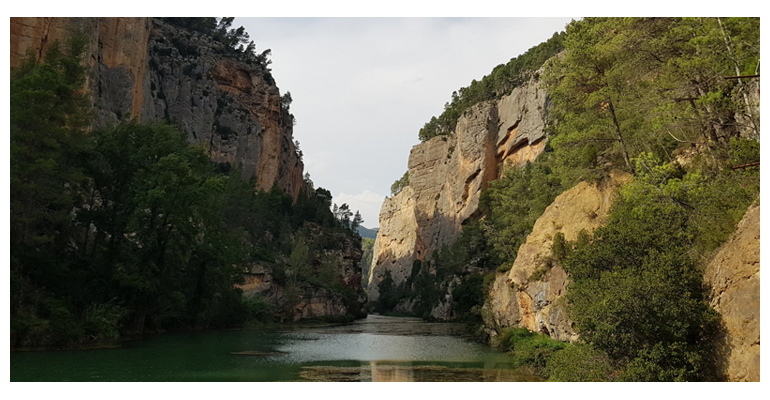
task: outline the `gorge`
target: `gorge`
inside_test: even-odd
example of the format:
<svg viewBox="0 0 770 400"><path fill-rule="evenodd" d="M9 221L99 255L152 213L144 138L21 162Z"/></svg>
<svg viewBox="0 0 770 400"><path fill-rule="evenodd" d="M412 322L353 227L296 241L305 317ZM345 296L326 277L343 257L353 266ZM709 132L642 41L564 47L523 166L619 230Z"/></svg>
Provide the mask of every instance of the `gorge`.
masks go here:
<svg viewBox="0 0 770 400"><path fill-rule="evenodd" d="M231 18L11 18L12 113L11 128L11 349L84 346L155 333L250 326L236 341L250 342L260 329L279 329L309 330L279 349L274 344L226 351L292 354L313 339L347 351L365 339L375 343L404 340L421 349L418 335L435 336L442 346L461 347L459 322L468 326L468 337L501 348L510 362L502 369L498 351L484 348L462 360L439 356L354 355L349 359L302 358L303 372L287 371L292 380L379 380L402 374L407 360L412 380L441 380L419 368L450 368L451 374L482 362L488 370L468 372L477 380L621 381L759 381L759 18L585 18L454 93L442 114L426 123L409 155L406 172L380 207L378 231L371 250L362 249L361 216L310 180L293 134L292 95L280 92L269 67L269 51L260 52ZM66 106L41 116L28 100L47 89L40 82L62 83L50 96ZM209 380L193 372L192 377L139 375L140 380ZM243 375L232 370L222 380L272 380L289 378ZM59 145L51 146L45 132L56 132ZM343 323L317 328L299 323ZM321 366L337 368L314 375ZM361 265L366 250L372 262Z"/></svg>

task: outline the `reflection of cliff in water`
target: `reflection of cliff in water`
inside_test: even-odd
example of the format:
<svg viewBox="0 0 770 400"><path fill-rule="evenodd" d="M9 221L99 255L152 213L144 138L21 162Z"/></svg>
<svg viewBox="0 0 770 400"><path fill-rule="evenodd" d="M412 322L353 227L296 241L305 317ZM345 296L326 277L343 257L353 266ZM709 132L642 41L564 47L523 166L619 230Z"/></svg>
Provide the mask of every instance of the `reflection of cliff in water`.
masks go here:
<svg viewBox="0 0 770 400"><path fill-rule="evenodd" d="M305 381L324 382L523 382L542 381L539 377L529 372L506 369L456 368L452 368L441 366L421 365L409 366L383 364L372 361L368 366L354 367L337 367L315 366L304 367L300 373L300 378Z"/></svg>

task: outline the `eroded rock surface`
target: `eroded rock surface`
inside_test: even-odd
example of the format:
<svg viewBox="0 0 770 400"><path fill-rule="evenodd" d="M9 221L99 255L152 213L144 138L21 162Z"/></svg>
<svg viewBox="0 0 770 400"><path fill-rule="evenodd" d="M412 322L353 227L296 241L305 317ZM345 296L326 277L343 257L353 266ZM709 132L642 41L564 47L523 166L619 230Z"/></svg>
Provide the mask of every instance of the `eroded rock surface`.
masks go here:
<svg viewBox="0 0 770 400"><path fill-rule="evenodd" d="M726 349L727 365L727 376L730 381L746 381L759 382L760 378L760 207L758 203L748 209L737 229L706 268L704 279L706 284L711 288L711 306L721 314L727 333Z"/></svg>
<svg viewBox="0 0 770 400"><path fill-rule="evenodd" d="M536 222L531 233L520 247L516 260L510 270L504 273L498 273L482 313L486 325L494 335L503 328L521 326L535 332L545 333L558 340L574 341L577 337L567 316L565 298L569 278L563 268L550 257L554 238L557 233L563 233L567 242L576 240L580 231L585 230L589 233L606 223L614 196L620 184L631 178L625 174L613 174L609 181L593 184L582 182L559 195ZM542 271L539 277L532 275L538 270Z"/></svg>
<svg viewBox="0 0 770 400"><path fill-rule="evenodd" d="M453 243L462 233L462 223L478 209L481 190L490 181L497 179L499 167L505 163L522 164L535 159L543 150L546 136L544 131L547 114L547 95L537 80L531 80L498 101L482 102L472 107L461 116L452 135L435 137L412 148L408 163L409 185L398 194L384 201L380 214L380 227L374 247L374 254L368 280L369 301L375 301L379 296L377 286L386 270L390 271L396 285L401 284L410 275L414 260L424 260L443 245ZM444 319L444 313L437 313L436 318ZM445 304L441 310L448 310Z"/></svg>
<svg viewBox="0 0 770 400"><path fill-rule="evenodd" d="M296 199L303 184L303 165L292 138L292 123L281 110L280 93L270 73L261 65L206 35L178 28L155 18L11 18L11 67L19 66L28 51L41 60L55 40L63 45L74 31L84 33L87 44L83 62L86 67L86 90L91 93L94 115L94 127L102 127L131 118L145 122L171 121L186 133L190 143L204 143L213 161L226 165L243 167L244 179L257 175L257 188L268 190L275 184Z"/></svg>
<svg viewBox="0 0 770 400"><path fill-rule="evenodd" d="M302 162L292 137L293 123L287 110L282 108L280 92L267 68L257 60L233 49L205 34L177 27L155 18L11 18L11 67L19 66L29 51L37 60L43 60L55 40L64 45L74 31L82 32L87 42L83 62L86 68L85 91L91 94L95 129L133 118L143 123L171 122L187 135L188 142L204 144L212 160L224 168L241 166L244 180L256 176L257 189L269 190L275 185L296 200L304 184ZM343 298L326 289L308 289L301 292L293 313L295 319L347 315L351 304L364 302L360 269L361 250L351 243L341 243L341 251L328 255L339 260L341 283L362 295L357 301ZM260 294L279 306L285 303L281 286L273 282L270 265L254 265L246 274L242 288L246 294Z"/></svg>

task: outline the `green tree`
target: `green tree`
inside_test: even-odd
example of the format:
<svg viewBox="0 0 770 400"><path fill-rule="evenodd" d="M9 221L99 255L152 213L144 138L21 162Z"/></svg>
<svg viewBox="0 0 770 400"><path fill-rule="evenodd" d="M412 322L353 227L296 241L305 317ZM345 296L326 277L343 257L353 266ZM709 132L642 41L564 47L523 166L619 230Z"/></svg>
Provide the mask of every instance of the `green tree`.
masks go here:
<svg viewBox="0 0 770 400"><path fill-rule="evenodd" d="M403 176L394 182L391 187L391 196L395 196L396 194L400 193L403 188L409 186L409 176L408 171L406 171Z"/></svg>
<svg viewBox="0 0 770 400"><path fill-rule="evenodd" d="M12 71L10 85L10 224L11 336L13 342L38 341L69 341L81 334L75 326L76 315L70 298L66 297L67 280L71 275L71 266L66 257L71 251L70 244L74 234L71 223L71 212L81 196L79 186L83 178L77 161L87 145L85 133L88 123L88 99L81 91L85 77L80 58L86 43L84 35L75 33L65 46L55 41L49 48L44 62L39 62L31 52L19 68Z"/></svg>
<svg viewBox="0 0 770 400"><path fill-rule="evenodd" d="M244 234L227 226L224 215L227 178L215 175L210 160L202 148L189 146L183 134L170 126L128 124L93 132L95 148L84 169L91 180L88 197L78 216L83 232L79 250L83 269L112 283L117 287L94 285L92 293L118 292L123 300L133 311L134 328L141 332L149 321L153 328L160 328L166 320L173 323L205 324L217 297L233 299L233 284L242 272L233 266L245 262Z"/></svg>
<svg viewBox="0 0 770 400"><path fill-rule="evenodd" d="M542 154L534 163L529 163L523 167L512 167L505 170L501 178L490 183L490 187L482 192L479 208L486 217L481 223L487 243L492 246L502 260L511 262L515 259L521 244L525 241L535 222L563 189L560 177L550 168L550 153Z"/></svg>
<svg viewBox="0 0 770 400"><path fill-rule="evenodd" d="M639 179L621 192L621 197L614 207L607 225L596 230L592 242L579 246L566 258L565 267L572 280L568 291L569 313L582 340L596 349L607 353L611 360L622 367L619 379L651 381L715 380L715 342L719 333L719 315L705 303L702 285L702 274L691 251L697 230L694 226L690 207L673 193L680 180L659 168Z"/></svg>

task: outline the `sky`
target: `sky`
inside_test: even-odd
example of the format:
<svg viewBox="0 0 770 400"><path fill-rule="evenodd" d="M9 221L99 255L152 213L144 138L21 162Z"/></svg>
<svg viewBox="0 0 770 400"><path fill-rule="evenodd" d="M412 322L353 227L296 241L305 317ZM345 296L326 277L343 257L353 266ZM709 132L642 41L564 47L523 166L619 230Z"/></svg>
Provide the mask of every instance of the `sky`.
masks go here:
<svg viewBox="0 0 770 400"><path fill-rule="evenodd" d="M244 26L260 52L271 48L272 74L281 93L290 92L292 97L291 111L295 117L294 138L300 142L305 167L316 187L324 187L332 192L336 204L348 203L352 210L360 210L367 228L377 227L380 207L393 182L406 172L410 148L419 143L418 130L433 116L438 116L453 92L490 73L495 66L506 62L563 30L572 18L236 18L233 27Z"/></svg>

